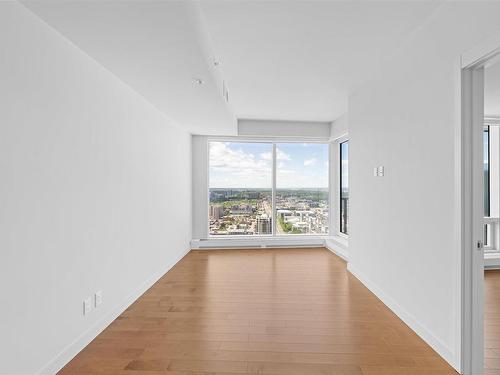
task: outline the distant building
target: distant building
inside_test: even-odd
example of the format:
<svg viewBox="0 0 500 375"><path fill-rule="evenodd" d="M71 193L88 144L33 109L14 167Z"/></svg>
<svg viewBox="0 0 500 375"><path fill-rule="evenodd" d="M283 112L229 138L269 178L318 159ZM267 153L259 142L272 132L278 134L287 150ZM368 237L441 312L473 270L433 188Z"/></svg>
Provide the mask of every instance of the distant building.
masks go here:
<svg viewBox="0 0 500 375"><path fill-rule="evenodd" d="M297 222L293 224L293 228L302 232L303 233L310 233L310 224L306 222Z"/></svg>
<svg viewBox="0 0 500 375"><path fill-rule="evenodd" d="M285 217L285 222L288 223L293 223L291 224L295 223L300 222L300 218L297 216L289 216Z"/></svg>
<svg viewBox="0 0 500 375"><path fill-rule="evenodd" d="M230 211L232 215L245 215L252 214L253 212L253 207L250 205L235 205L231 207Z"/></svg>
<svg viewBox="0 0 500 375"><path fill-rule="evenodd" d="M248 229L246 225L233 225L228 227L227 232L228 235L246 235L253 234L251 230Z"/></svg>
<svg viewBox="0 0 500 375"><path fill-rule="evenodd" d="M256 230L256 234L266 235L267 234L272 234L272 220L267 214L263 214L257 217Z"/></svg>
<svg viewBox="0 0 500 375"><path fill-rule="evenodd" d="M291 210L279 209L277 211L277 215L280 219L285 220L285 217L290 216L292 216L293 212Z"/></svg>
<svg viewBox="0 0 500 375"><path fill-rule="evenodd" d="M215 220L218 220L224 216L224 210L222 205L210 205L210 217Z"/></svg>
<svg viewBox="0 0 500 375"><path fill-rule="evenodd" d="M224 201L227 199L225 191L210 191L210 199L211 203L213 201L215 202L220 201Z"/></svg>
<svg viewBox="0 0 500 375"><path fill-rule="evenodd" d="M258 199L260 198L260 194L259 192L255 192L251 191L252 192L248 192L248 198L251 199Z"/></svg>

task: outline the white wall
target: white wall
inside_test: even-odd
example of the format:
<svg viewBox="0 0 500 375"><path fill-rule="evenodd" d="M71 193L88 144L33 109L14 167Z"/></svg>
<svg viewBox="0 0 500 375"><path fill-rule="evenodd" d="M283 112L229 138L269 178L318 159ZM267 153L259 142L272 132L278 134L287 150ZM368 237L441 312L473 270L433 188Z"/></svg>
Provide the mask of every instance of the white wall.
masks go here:
<svg viewBox="0 0 500 375"><path fill-rule="evenodd" d="M429 20L386 62L372 81L364 85L351 96L349 101L350 175L350 195L351 199L349 247L350 269L419 334L456 368L460 367L460 252L456 205L459 200L455 168L460 162L456 154L457 125L460 121L460 54L494 33L500 32L498 18L500 3L470 2L445 2ZM385 165L385 177L373 177L373 166Z"/></svg>
<svg viewBox="0 0 500 375"><path fill-rule="evenodd" d="M288 121L266 120L250 120L240 119L238 122L238 136L265 137L285 137L312 138L329 138L331 123L327 122L322 122Z"/></svg>
<svg viewBox="0 0 500 375"><path fill-rule="evenodd" d="M175 125L112 75L33 15L18 3L4 2L0 4L0 221L0 293L2 301L0 324L0 374L37 374L46 364L45 373L52 373L84 344L127 303L164 272L188 249L191 232L191 136ZM87 316L82 316L82 300L98 290L103 290L104 303Z"/></svg>
<svg viewBox="0 0 500 375"><path fill-rule="evenodd" d="M345 136L348 132L348 113L346 113L331 123L330 136L331 139L334 140L340 137Z"/></svg>
<svg viewBox="0 0 500 375"><path fill-rule="evenodd" d="M206 136L192 135L192 191L193 211L192 215L193 219L193 226L192 230L193 234L193 239L204 239L208 237L208 142Z"/></svg>

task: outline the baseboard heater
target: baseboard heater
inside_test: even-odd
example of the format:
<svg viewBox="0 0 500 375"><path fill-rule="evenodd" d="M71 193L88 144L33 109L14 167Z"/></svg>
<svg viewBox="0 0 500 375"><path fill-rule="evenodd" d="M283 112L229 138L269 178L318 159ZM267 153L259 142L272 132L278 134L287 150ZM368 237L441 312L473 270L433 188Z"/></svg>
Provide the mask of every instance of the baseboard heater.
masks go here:
<svg viewBox="0 0 500 375"><path fill-rule="evenodd" d="M310 241L312 242L286 241L273 243L274 241L265 242L256 244L252 241L230 240L224 240L220 241L216 240L193 240L191 243L191 249L255 249L278 248L297 248L320 247L324 247L325 245L324 240Z"/></svg>

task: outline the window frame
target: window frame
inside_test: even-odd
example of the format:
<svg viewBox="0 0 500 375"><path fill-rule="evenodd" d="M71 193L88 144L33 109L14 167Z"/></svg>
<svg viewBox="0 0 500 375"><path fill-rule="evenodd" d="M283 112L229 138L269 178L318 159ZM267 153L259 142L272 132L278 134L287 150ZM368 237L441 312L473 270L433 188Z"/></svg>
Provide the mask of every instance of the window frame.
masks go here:
<svg viewBox="0 0 500 375"><path fill-rule="evenodd" d="M342 173L342 144L349 143L349 139L338 140L338 151L337 149L338 155L338 194L337 198L338 206L338 225L337 229L340 236L347 238L349 237L348 230L347 233L342 231ZM348 163L349 161L349 155L348 157Z"/></svg>
<svg viewBox="0 0 500 375"><path fill-rule="evenodd" d="M210 235L210 220L207 220L207 238L220 240L227 239L245 239L254 238L267 239L272 238L276 239L297 238L329 238L332 234L332 206L331 191L332 187L331 174L331 158L332 144L330 139L316 138L299 138L277 137L256 138L248 137L207 137L206 158L206 190L207 198L206 217L209 218L210 206L210 142L217 142L252 143L272 144L272 165L271 170L272 188L272 234L266 235ZM309 234L305 233L297 234L277 234L276 227L276 204L275 200L276 196L276 170L277 166L276 159L276 145L280 143L296 143L323 144L328 147L328 160L329 164L327 180L328 182L328 210L329 220L328 233L322 234Z"/></svg>
<svg viewBox="0 0 500 375"><path fill-rule="evenodd" d="M487 190L487 213L485 208L485 211L484 216L486 217L490 217L491 215L491 181L490 183L491 177L491 138L490 125L486 124L485 124L483 128L483 146L484 144L484 136L486 132L487 134L488 152L488 157L487 161L488 165L487 182L487 186L485 186L485 193Z"/></svg>
<svg viewBox="0 0 500 375"><path fill-rule="evenodd" d="M498 231L500 227L499 222L499 217L491 217L491 201L492 197L491 192L491 174L492 166L491 161L492 139L491 135L492 133L492 128L498 129L500 126L500 119L485 118L483 125L483 138L486 128L488 131L488 198L489 199L488 206L488 217L483 212L484 218L484 231L485 237L483 241L484 243L484 251L485 255L496 256L500 253L500 248L498 245ZM498 141L498 132L495 131L497 139ZM483 151L483 159L484 157L484 149ZM483 144L484 146L484 139Z"/></svg>
<svg viewBox="0 0 500 375"><path fill-rule="evenodd" d="M336 203L334 208L332 204L331 210L338 209L338 215L332 215L331 222L331 228L335 229L330 231L331 235L339 237L347 241L349 240L349 235L345 234L340 231L340 196L341 192L340 187L340 170L339 166L341 165L340 154L340 144L349 141L349 133L345 132L331 140L331 158L330 160L332 165L335 166L332 174L330 183L333 188L331 191L331 201Z"/></svg>

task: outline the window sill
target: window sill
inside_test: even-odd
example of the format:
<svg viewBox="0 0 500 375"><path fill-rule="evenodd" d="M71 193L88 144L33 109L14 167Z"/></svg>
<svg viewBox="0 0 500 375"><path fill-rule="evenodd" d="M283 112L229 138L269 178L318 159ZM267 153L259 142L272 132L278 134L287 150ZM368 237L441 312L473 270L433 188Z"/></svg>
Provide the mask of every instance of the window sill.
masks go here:
<svg viewBox="0 0 500 375"><path fill-rule="evenodd" d="M191 249L210 249L233 248L251 248L294 247L321 247L325 246L325 237L308 235L309 236L292 236L288 237L284 236L274 237L242 237L234 236L223 238L215 237L210 237L207 239L196 239L191 241Z"/></svg>
<svg viewBox="0 0 500 375"><path fill-rule="evenodd" d="M500 268L500 252L492 252L488 253L484 253L484 268L487 269L496 269Z"/></svg>

